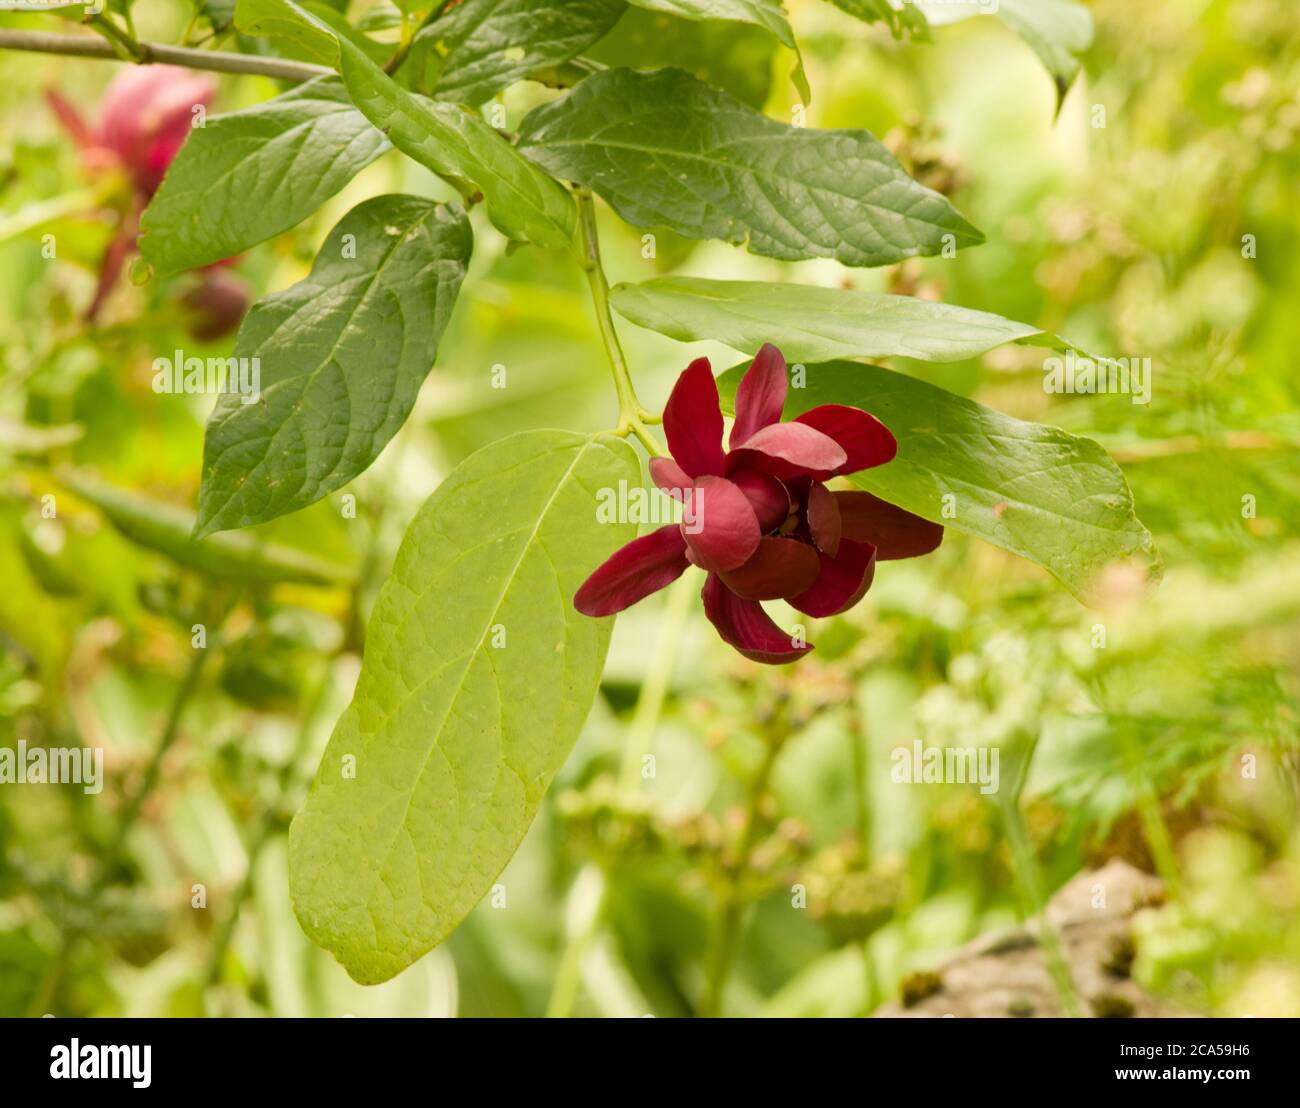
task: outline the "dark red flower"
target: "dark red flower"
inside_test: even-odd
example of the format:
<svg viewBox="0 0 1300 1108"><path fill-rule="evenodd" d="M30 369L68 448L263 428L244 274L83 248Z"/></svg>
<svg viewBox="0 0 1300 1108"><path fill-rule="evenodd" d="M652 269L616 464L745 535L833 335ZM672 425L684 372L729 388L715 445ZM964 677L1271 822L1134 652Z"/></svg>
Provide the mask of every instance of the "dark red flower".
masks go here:
<svg viewBox="0 0 1300 1108"><path fill-rule="evenodd" d="M649 471L657 486L684 502L683 523L667 525L618 549L577 591L574 607L590 616L610 616L669 584L692 563L708 572L702 595L706 613L723 639L751 660L777 664L795 660L813 648L779 628L759 605L761 600L782 599L810 617L830 616L850 608L866 594L878 561L928 554L942 542L942 527L861 491L830 491L823 481L883 464L894 458L898 445L887 428L867 412L841 404L816 407L788 422L780 422L788 387L784 357L768 343L759 352L738 386L729 450L723 451L723 422L716 383L707 359L696 359L679 377L664 412L664 427L672 458L651 458Z"/></svg>

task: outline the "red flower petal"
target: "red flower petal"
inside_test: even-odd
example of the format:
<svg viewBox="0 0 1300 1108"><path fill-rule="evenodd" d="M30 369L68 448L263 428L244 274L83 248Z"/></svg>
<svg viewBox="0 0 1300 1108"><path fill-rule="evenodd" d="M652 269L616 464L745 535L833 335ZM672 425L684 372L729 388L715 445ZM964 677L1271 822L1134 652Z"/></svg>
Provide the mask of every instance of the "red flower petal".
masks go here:
<svg viewBox="0 0 1300 1108"><path fill-rule="evenodd" d="M94 138L89 127L77 109L55 89L46 89L45 94L47 102L63 128L74 141L80 150L84 151L94 145Z"/></svg>
<svg viewBox="0 0 1300 1108"><path fill-rule="evenodd" d="M754 555L739 568L719 575L728 588L738 596L753 600L775 599L802 593L811 586L820 573L821 565L817 550L795 539L776 537L765 537L761 541Z"/></svg>
<svg viewBox="0 0 1300 1108"><path fill-rule="evenodd" d="M788 389L785 361L780 351L770 343L761 347L737 388L735 404L735 419L728 442L734 447L742 443L764 427L780 421Z"/></svg>
<svg viewBox="0 0 1300 1108"><path fill-rule="evenodd" d="M728 463L733 470L748 465L758 467L778 478L788 480L802 475L824 480L847 462L848 454L832 438L811 426L798 422L775 423L761 429L730 453Z"/></svg>
<svg viewBox="0 0 1300 1108"><path fill-rule="evenodd" d="M701 594L706 614L724 641L753 661L771 664L780 664L796 660L813 649L809 643L799 643L775 624L756 601L743 599L731 592L717 575L709 574Z"/></svg>
<svg viewBox="0 0 1300 1108"><path fill-rule="evenodd" d="M788 600L792 606L808 615L815 617L829 616L846 610L860 601L869 588L874 575L876 549L871 543L841 540L838 554L834 558L820 554L821 572L813 585L803 593Z"/></svg>
<svg viewBox="0 0 1300 1108"><path fill-rule="evenodd" d="M713 572L735 569L750 558L758 546L761 534L757 517L749 500L739 486L721 477L705 476L698 480L686 506L681 529L695 564Z"/></svg>
<svg viewBox="0 0 1300 1108"><path fill-rule="evenodd" d="M687 568L686 548L677 524L669 524L632 541L616 551L585 581L574 597L574 607L585 615L596 617L610 615L622 610L671 583Z"/></svg>
<svg viewBox="0 0 1300 1108"><path fill-rule="evenodd" d="M835 474L848 474L883 464L893 459L897 452L897 443L891 432L875 417L858 408L835 404L829 404L814 408L796 417L796 422L813 427L831 438L842 447L848 459L835 470Z"/></svg>
<svg viewBox="0 0 1300 1108"><path fill-rule="evenodd" d="M806 511L810 534L818 549L833 558L837 553L841 539L841 519L836 497L819 482L814 482L811 486L808 495Z"/></svg>
<svg viewBox="0 0 1300 1108"><path fill-rule="evenodd" d="M684 494L689 492L693 485L691 477L671 458L653 457L649 461L649 471L652 479L657 487L666 493L675 493Z"/></svg>
<svg viewBox="0 0 1300 1108"><path fill-rule="evenodd" d="M663 424L670 452L685 472L692 477L724 474L724 455L722 447L723 423L716 383L707 358L700 358L692 362L678 378L664 410Z"/></svg>
<svg viewBox="0 0 1300 1108"><path fill-rule="evenodd" d="M788 516L791 505L790 497L784 485L775 478L756 470L744 469L732 474L729 479L743 490L756 514L761 531L765 533L779 526Z"/></svg>
<svg viewBox="0 0 1300 1108"><path fill-rule="evenodd" d="M844 538L876 545L878 560L892 560L928 554L939 546L943 536L943 527L889 503L865 491L834 492L840 513Z"/></svg>

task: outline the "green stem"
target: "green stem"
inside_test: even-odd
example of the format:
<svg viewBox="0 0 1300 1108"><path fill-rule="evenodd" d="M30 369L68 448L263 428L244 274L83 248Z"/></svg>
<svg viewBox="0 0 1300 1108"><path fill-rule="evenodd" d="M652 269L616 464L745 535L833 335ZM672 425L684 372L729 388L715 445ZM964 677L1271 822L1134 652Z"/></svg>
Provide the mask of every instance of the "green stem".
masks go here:
<svg viewBox="0 0 1300 1108"><path fill-rule="evenodd" d="M408 33L409 25L403 12L402 40L398 48L385 64L383 68L385 73L391 76L404 64L417 37L423 30L437 20L449 7L451 0L441 0L424 18L413 32Z"/></svg>
<svg viewBox="0 0 1300 1108"><path fill-rule="evenodd" d="M668 601L645 679L642 684L624 748L620 773L620 792L631 798L639 790L641 759L649 750L670 686L681 631L688 614L693 585L687 577L682 577L670 587ZM586 869L575 880L570 898L573 912L579 909L575 898L588 894L584 884L599 879L601 883L587 914L569 931L546 1012L547 1018L566 1018L570 1016L577 997L583 960L603 921L609 883L607 876L594 867L597 877L591 877Z"/></svg>
<svg viewBox="0 0 1300 1108"><path fill-rule="evenodd" d="M118 56L124 61L143 62L147 56L147 52L128 30L122 28L104 14L94 14L86 22L105 38Z"/></svg>
<svg viewBox="0 0 1300 1108"><path fill-rule="evenodd" d="M569 1018L572 1014L579 990L583 962L604 918L608 888L608 877L597 865L588 865L580 872L575 880L568 899L567 917L568 935L546 1010L546 1018ZM595 889L588 887L597 882Z"/></svg>
<svg viewBox="0 0 1300 1108"><path fill-rule="evenodd" d="M653 656L650 660L627 735L621 764L620 783L621 791L630 797L638 790L642 762L650 749L677 660L681 633L687 619L695 584L691 577L684 575L671 585Z"/></svg>
<svg viewBox="0 0 1300 1108"><path fill-rule="evenodd" d="M1082 1015L1078 992L1063 954L1056 929L1047 918L1046 903L1027 829L1017 800L1006 806L1004 814L1008 838L1018 879L1026 905L1026 914L1038 919L1038 936L1065 1015L1077 1018Z"/></svg>
<svg viewBox="0 0 1300 1108"><path fill-rule="evenodd" d="M749 788L731 881L721 894L718 920L715 928L716 940L707 970L705 994L699 1009L700 1017L715 1018L720 1015L727 982L738 951L745 903L740 891L740 884L749 868L759 820L759 807L768 789L774 765L784 741L784 724L779 720L768 737L764 759Z"/></svg>
<svg viewBox="0 0 1300 1108"><path fill-rule="evenodd" d="M590 189L579 189L577 195L580 262L587 277L601 335L610 363L619 405L619 421L614 433L623 437L633 433L652 456L664 456L664 451L649 432L645 424L655 422L655 416L642 407L636 395L629 368L618 338L609 304L609 287L601 260L594 204Z"/></svg>
<svg viewBox="0 0 1300 1108"><path fill-rule="evenodd" d="M146 801L157 785L163 760L179 736L181 718L190 699L197 688L205 662L215 644L209 643L205 648L192 648L192 655L184 677L174 696L163 732L146 768L144 777L140 785L124 806L115 835L105 856L107 862L101 881L106 879Z"/></svg>
<svg viewBox="0 0 1300 1108"><path fill-rule="evenodd" d="M223 964L244 904L252 893L257 863L263 850L273 837L277 828L276 813L274 809L265 813L248 848L245 874L234 894L228 911L214 935L205 978L208 986L216 984L220 979ZM310 745L312 730L326 700L331 683L334 662L343 651L334 652L326 662L324 672L312 693L298 731L293 750L276 775L275 792L277 804L285 800L294 786L298 768Z"/></svg>

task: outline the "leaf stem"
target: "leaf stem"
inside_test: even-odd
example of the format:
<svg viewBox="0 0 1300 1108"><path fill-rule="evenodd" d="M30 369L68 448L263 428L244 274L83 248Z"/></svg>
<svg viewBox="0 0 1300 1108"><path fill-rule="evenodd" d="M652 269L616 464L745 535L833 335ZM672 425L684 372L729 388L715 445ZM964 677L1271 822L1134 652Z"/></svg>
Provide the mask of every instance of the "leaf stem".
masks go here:
<svg viewBox="0 0 1300 1108"><path fill-rule="evenodd" d="M651 456L664 456L664 451L649 432L645 424L655 422L656 417L642 406L637 398L627 362L617 335L609 303L609 287L601 260L593 197L589 189L577 190L580 262L587 277L601 335L610 363L619 405L619 421L614 433L623 438L632 433L639 439Z"/></svg>
<svg viewBox="0 0 1300 1108"><path fill-rule="evenodd" d="M756 841L760 806L769 786L774 766L788 733L783 713L769 730L763 760L749 787L731 880L721 895L718 920L715 930L717 937L708 966L705 993L698 1012L702 1018L720 1017L726 985L739 948L741 926L745 903L740 886L748 869Z"/></svg>
<svg viewBox="0 0 1300 1108"><path fill-rule="evenodd" d="M219 648L220 628L238 600L236 595L223 598L213 606L214 616L204 621L212 631L204 647L191 647L191 657L183 678L174 695L162 734L146 768L143 781L124 806L113 838L104 856L105 862L98 883L101 888L112 880L113 870L129 833L158 782L165 757L179 736L182 716L198 686L202 672L209 655Z"/></svg>
<svg viewBox="0 0 1300 1108"><path fill-rule="evenodd" d="M138 64L166 64L217 72L259 75L292 82L301 82L333 73L332 69L313 64L281 59L135 41L131 59ZM121 60L121 46L101 38L78 34L64 34L3 28L0 32L0 49L4 49L108 60ZM124 40L121 29L114 28Z"/></svg>

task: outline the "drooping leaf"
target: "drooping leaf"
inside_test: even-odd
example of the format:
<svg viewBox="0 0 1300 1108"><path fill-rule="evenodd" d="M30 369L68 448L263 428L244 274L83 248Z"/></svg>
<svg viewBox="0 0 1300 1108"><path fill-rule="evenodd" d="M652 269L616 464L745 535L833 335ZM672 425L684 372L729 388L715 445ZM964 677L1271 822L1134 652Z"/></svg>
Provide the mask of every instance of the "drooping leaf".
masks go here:
<svg viewBox="0 0 1300 1108"><path fill-rule="evenodd" d="M682 341L717 340L745 353L754 353L766 342L775 343L790 362L820 361L837 358L904 357L933 362L949 362L977 356L1006 342L1078 350L1060 337L994 314L905 296L814 286L674 277L618 285L612 291L612 303L630 321Z"/></svg>
<svg viewBox="0 0 1300 1108"><path fill-rule="evenodd" d="M638 226L665 227L691 238L716 238L747 245L755 253L783 259L831 257L847 265L874 266L979 243L984 239L943 197L912 180L882 144L866 131L795 128L768 118L676 68L647 73L614 68L588 77L567 95L530 113L521 124L520 149L556 176L574 180L595 190L627 221Z"/></svg>
<svg viewBox="0 0 1300 1108"><path fill-rule="evenodd" d="M467 0L417 34L416 43L437 46L445 59L429 93L437 99L476 105L540 67L565 62L579 54L610 30L626 10L625 0L573 0L559 5L550 0Z"/></svg>
<svg viewBox="0 0 1300 1108"><path fill-rule="evenodd" d="M228 258L299 223L390 147L382 134L351 103L338 77L321 77L308 82L276 98L240 112L215 116L193 131L171 165L162 184L142 216L141 253L161 276Z"/></svg>
<svg viewBox="0 0 1300 1108"><path fill-rule="evenodd" d="M635 532L632 525L597 522L596 491L640 479L635 453L621 440L542 429L512 436L474 453L447 478L411 523L368 626L365 658L353 701L334 730L306 804L293 821L290 839L290 879L295 911L308 936L335 955L357 981L371 984L390 978L447 937L486 893L518 846L589 710L598 686L612 621L588 619L573 609L572 597L588 573Z"/></svg>
<svg viewBox="0 0 1300 1108"><path fill-rule="evenodd" d="M257 302L242 325L232 357L258 360L261 392L252 403L236 392L223 392L206 427L197 534L260 523L311 504L366 470L405 421L433 361L472 251L470 222L459 209L415 197L391 195L368 200L347 214L328 236L307 279Z"/></svg>
<svg viewBox="0 0 1300 1108"><path fill-rule="evenodd" d="M785 414L788 419L819 405L833 403L863 408L881 420L898 440L898 455L889 463L851 476L853 483L920 516L983 539L1045 567L1084 602L1099 571L1112 562L1132 558L1154 569L1155 553L1151 535L1135 516L1133 497L1121 470L1097 443L1050 426L1019 420L911 377L881 367L847 362L806 365L803 387L790 389ZM731 412L736 387L747 365L731 368L718 381L725 409Z"/></svg>
<svg viewBox="0 0 1300 1108"><path fill-rule="evenodd" d="M195 520L193 512L87 478L68 475L60 477L60 483L84 500L96 506L119 532L136 544L158 552L181 565L214 577L250 583L297 583L319 585L349 584L356 576L353 569L249 533L222 534L198 540L192 537Z"/></svg>
<svg viewBox="0 0 1300 1108"><path fill-rule="evenodd" d="M482 192L492 223L508 237L548 247L562 247L571 243L576 217L575 204L562 186L523 156L479 116L454 105L423 100L400 87L356 45L289 0L241 0L235 21L245 32L288 37L315 50L325 64L338 68L353 104L403 153L452 182L468 182Z"/></svg>
<svg viewBox="0 0 1300 1108"><path fill-rule="evenodd" d="M994 14L1031 47L1051 76L1056 87L1058 109L1080 67L1079 55L1091 45L1093 34L1092 16L1086 7L1074 0L997 0L996 4L946 4L920 0L920 6L932 24L949 23L984 14Z"/></svg>
<svg viewBox="0 0 1300 1108"><path fill-rule="evenodd" d="M783 46L795 51L797 60L791 79L804 103L810 102L810 92L801 55L781 0L627 0L632 5L694 21L716 21L737 22L760 27L772 34Z"/></svg>

